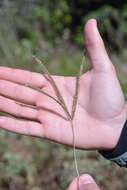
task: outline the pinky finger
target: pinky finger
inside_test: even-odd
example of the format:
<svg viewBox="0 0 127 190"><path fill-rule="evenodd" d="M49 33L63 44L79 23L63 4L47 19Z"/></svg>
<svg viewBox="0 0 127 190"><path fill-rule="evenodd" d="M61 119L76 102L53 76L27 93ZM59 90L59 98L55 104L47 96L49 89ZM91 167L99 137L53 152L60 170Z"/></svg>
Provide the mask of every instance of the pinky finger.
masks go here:
<svg viewBox="0 0 127 190"><path fill-rule="evenodd" d="M8 131L20 134L28 135L31 136L44 137L44 129L42 124L35 122L23 120L14 119L9 117L1 116L0 117L0 128L4 129Z"/></svg>

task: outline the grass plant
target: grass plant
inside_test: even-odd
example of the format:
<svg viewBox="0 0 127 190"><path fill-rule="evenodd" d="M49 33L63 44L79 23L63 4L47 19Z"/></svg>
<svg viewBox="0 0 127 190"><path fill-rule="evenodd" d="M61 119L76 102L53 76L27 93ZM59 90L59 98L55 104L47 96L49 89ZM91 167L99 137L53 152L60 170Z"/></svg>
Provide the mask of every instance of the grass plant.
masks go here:
<svg viewBox="0 0 127 190"><path fill-rule="evenodd" d="M56 98L39 88L36 88L31 86L27 84L24 85L35 90L51 98L52 99L61 106L65 113L67 118L66 118L70 124L71 129L72 127L72 132L73 140L72 138L73 152L74 162L77 176L78 178L78 180L80 176L77 161L76 149L75 136L76 136L73 122L75 115L77 105L78 101L79 90L80 84L80 78L83 73L83 65L84 57L83 55L82 61L80 65L80 69L79 73L76 77L75 91L73 96L72 105L71 111L69 113L69 109L65 102L63 97L56 84L52 76L51 75L43 62L35 56L33 56L33 57L38 64L42 66L41 67L43 71L43 75L48 81L52 87L55 93L57 98ZM1 112L1 115L5 115L10 117L14 119L26 120L27 119L21 118L19 118L15 116L12 115L14 114L4 113L6 112ZM36 109L36 106L30 106L26 104L14 101L18 104L22 106L28 107L32 108L31 107ZM79 184L77 179L77 187L79 190Z"/></svg>
<svg viewBox="0 0 127 190"><path fill-rule="evenodd" d="M84 57L83 55L82 61L80 65L80 71L78 75L76 77L75 92L73 97L72 104L71 112L70 114L69 109L66 104L63 98L61 93L58 88L55 82L45 65L42 61L35 56L33 56L33 57L39 65L40 64L41 64L43 71L47 76L48 78L48 80L54 90L55 93L57 97L57 99L42 90L35 88L37 89L33 88L36 90L51 98L62 107L67 117L67 119L70 123L70 125L72 129L73 139L72 138L73 150L74 162L77 176L79 180L79 178L80 176L77 162L76 149L75 138L76 134L75 133L74 126L73 122L75 114L78 101L79 90L80 84L80 78L83 73L83 65ZM77 181L77 186L79 190L79 184Z"/></svg>

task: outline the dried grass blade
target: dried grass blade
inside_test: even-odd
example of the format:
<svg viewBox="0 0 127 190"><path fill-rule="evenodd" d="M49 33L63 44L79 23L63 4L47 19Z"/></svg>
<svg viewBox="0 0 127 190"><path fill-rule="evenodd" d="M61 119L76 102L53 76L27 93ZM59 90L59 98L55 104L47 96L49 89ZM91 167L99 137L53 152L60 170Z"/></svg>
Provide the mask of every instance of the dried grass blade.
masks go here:
<svg viewBox="0 0 127 190"><path fill-rule="evenodd" d="M3 111L1 112L0 113L0 117L3 116L9 117L13 119L17 119L18 118L13 116L13 115Z"/></svg>
<svg viewBox="0 0 127 190"><path fill-rule="evenodd" d="M23 107L32 108L33 109L37 109L37 107L32 105L30 105L23 103L15 101L15 103Z"/></svg>
<svg viewBox="0 0 127 190"><path fill-rule="evenodd" d="M71 114L72 120L74 117L77 105L79 90L79 86L80 78L83 73L83 63L84 57L83 55L82 61L80 65L80 69L79 76L76 77L76 81L75 92L73 98L72 109Z"/></svg>
<svg viewBox="0 0 127 190"><path fill-rule="evenodd" d="M26 86L28 87L39 92L40 93L41 93L49 97L59 104L60 104L61 107L61 103L55 98L46 92L41 89L33 87L29 85Z"/></svg>
<svg viewBox="0 0 127 190"><path fill-rule="evenodd" d="M41 93L54 100L56 103L58 103L63 109L65 111L65 109L61 103L61 102L59 102L59 100L58 100L46 92L38 88L32 87L31 86L27 85L27 87L28 87L39 92L39 93ZM70 120L70 117L68 118ZM17 104L19 104L17 103ZM66 113L66 114L68 114ZM25 105L24 105L25 106ZM27 105L26 105L27 106ZM29 107L29 106L28 106ZM67 115L68 116L68 115Z"/></svg>
<svg viewBox="0 0 127 190"><path fill-rule="evenodd" d="M34 58L37 62L37 63L41 64L42 67L45 74L46 73L48 75L49 81L55 92L58 99L61 104L61 105L69 118L71 118L71 116L66 105L64 100L55 82L48 70L42 62L43 61L39 60L36 56L33 56Z"/></svg>
<svg viewBox="0 0 127 190"><path fill-rule="evenodd" d="M24 121L35 121L35 119L31 119L22 117L15 116L12 114L5 112L1 111L3 112L0 112L0 117L3 116L17 120Z"/></svg>
<svg viewBox="0 0 127 190"><path fill-rule="evenodd" d="M75 93L73 99L72 107L71 116L73 120L75 113L77 105L78 94L79 86L79 76L76 77L76 82Z"/></svg>

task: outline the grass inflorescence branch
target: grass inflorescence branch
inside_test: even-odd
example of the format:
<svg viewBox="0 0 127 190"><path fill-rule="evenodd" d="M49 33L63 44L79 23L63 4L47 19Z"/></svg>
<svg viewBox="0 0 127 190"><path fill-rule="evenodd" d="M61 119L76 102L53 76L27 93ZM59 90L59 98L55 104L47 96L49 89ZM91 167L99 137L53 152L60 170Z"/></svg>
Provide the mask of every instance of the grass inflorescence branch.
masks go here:
<svg viewBox="0 0 127 190"><path fill-rule="evenodd" d="M58 99L58 100L52 96L41 90L38 91L46 95L56 101L63 109L66 115L68 120L69 120L72 130L72 134L73 138L72 140L73 148L73 152L75 167L78 179L79 179L79 171L77 162L76 149L76 145L75 138L76 134L75 133L74 126L73 122L75 114L78 101L79 90L80 82L81 75L83 74L83 65L84 57L83 55L82 61L80 65L80 71L78 75L77 77L76 75L76 80L75 91L72 102L72 106L71 113L69 113L69 110L56 84L54 80L46 67L40 59L39 59L35 56L33 56L37 63L40 64L41 64L43 71L48 77L48 81L49 81ZM77 184L78 189L79 189L79 185Z"/></svg>
<svg viewBox="0 0 127 190"><path fill-rule="evenodd" d="M75 115L77 105L78 101L79 92L80 82L81 75L83 74L83 65L84 57L83 55L82 61L80 65L80 71L78 75L76 77L75 91L73 96L71 112L70 114L69 109L66 104L63 97L56 84L53 78L46 67L44 63L34 55L33 56L33 57L38 64L42 66L41 67L43 72L44 77L46 74L46 80L47 78L49 82L53 89L55 93L57 98L54 97L48 93L43 90L39 88L33 87L27 84L24 86L26 86L39 92L47 96L52 99L61 106L65 113L67 117L67 119L70 123L70 125L72 129L72 138L73 150L74 162L77 175L77 176L79 180L79 171L77 161L76 151L76 147L75 136L76 138L75 130L73 122ZM14 118L17 119L17 117L12 115L12 114L1 112L2 114L10 117L14 119ZM22 106L29 107L31 108L31 106L27 105L28 104L24 104L14 101L18 104ZM77 186L79 190L79 183L77 183ZM32 106L32 108L36 109L34 105L34 107ZM25 120L25 118L21 118L24 120ZM19 117L18 119L20 119Z"/></svg>

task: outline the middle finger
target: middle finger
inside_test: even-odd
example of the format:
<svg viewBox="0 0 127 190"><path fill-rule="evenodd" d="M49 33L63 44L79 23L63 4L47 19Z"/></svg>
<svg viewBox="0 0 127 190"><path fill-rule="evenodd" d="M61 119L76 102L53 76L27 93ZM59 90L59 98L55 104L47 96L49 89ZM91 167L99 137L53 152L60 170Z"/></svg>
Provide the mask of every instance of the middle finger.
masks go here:
<svg viewBox="0 0 127 190"><path fill-rule="evenodd" d="M28 119L37 120L38 116L37 118L38 111L37 109L29 107L20 105L18 104L13 100L6 98L2 96L0 96L0 111L7 113L8 113L17 117L27 118Z"/></svg>
<svg viewBox="0 0 127 190"><path fill-rule="evenodd" d="M17 101L18 101L28 104L36 105L37 100L38 98L39 92L37 92L37 91L25 86L20 85L15 83L3 80L0 80L0 94L9 98L11 98Z"/></svg>

